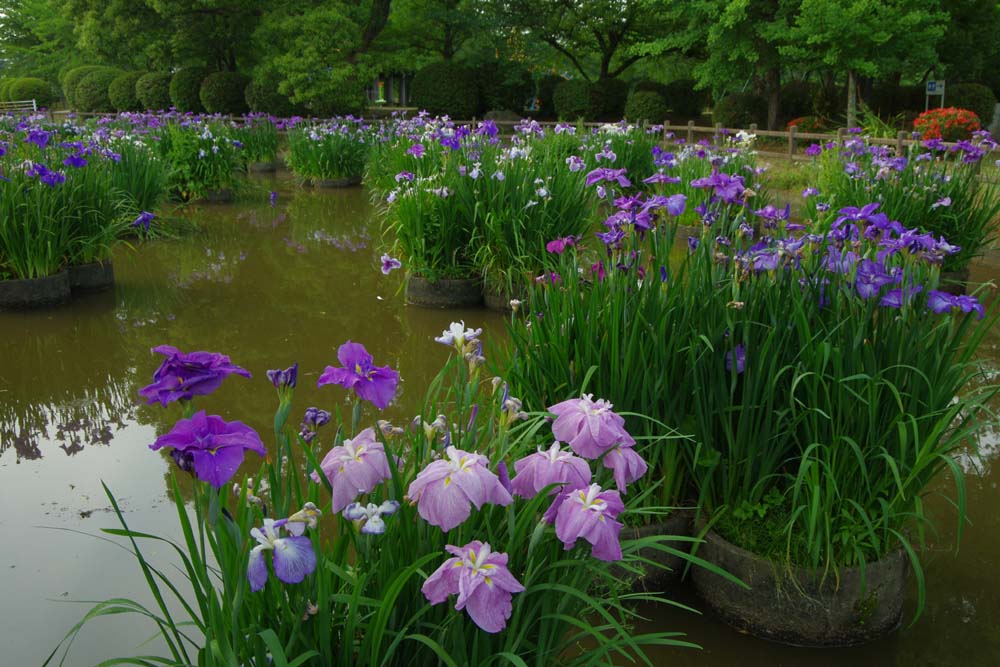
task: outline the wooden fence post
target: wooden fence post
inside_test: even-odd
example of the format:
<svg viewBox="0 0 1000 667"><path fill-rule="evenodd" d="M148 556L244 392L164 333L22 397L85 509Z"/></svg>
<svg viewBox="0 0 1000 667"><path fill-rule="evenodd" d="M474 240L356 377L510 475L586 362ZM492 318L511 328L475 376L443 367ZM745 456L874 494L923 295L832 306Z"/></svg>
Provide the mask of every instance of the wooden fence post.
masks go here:
<svg viewBox="0 0 1000 667"><path fill-rule="evenodd" d="M715 123L714 127L715 129L714 133L713 142L715 145L719 145L721 141L722 131L723 127L721 123Z"/></svg>
<svg viewBox="0 0 1000 667"><path fill-rule="evenodd" d="M687 143L690 144L694 143L694 132L695 120L689 120L687 124L688 128L687 133Z"/></svg>
<svg viewBox="0 0 1000 667"><path fill-rule="evenodd" d="M749 127L749 130L751 134L756 134L758 128L758 124L756 123L751 123Z"/></svg>
<svg viewBox="0 0 1000 667"><path fill-rule="evenodd" d="M905 144L904 144L907 134L905 131L899 131L897 134L897 140L896 144L897 156L901 156L905 155Z"/></svg>
<svg viewBox="0 0 1000 667"><path fill-rule="evenodd" d="M837 140L838 144L843 145L846 132L845 128L842 127L837 129Z"/></svg>
<svg viewBox="0 0 1000 667"><path fill-rule="evenodd" d="M788 153L789 157L794 156L796 148L797 132L797 126L793 125L789 130L788 145Z"/></svg>

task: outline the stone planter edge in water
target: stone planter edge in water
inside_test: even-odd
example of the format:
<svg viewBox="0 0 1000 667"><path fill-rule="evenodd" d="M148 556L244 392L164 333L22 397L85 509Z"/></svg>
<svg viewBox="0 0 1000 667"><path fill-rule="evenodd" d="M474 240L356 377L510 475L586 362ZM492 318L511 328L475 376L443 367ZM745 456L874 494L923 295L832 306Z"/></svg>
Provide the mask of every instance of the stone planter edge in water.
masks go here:
<svg viewBox="0 0 1000 667"><path fill-rule="evenodd" d="M646 547L639 550L637 555L655 563L657 567L647 566L643 575L634 578L633 590L658 590L669 587L679 582L683 576L686 560L681 557L653 547ZM653 523L639 526L624 526L620 534L620 539L624 540L655 536L672 536L690 538L693 534L693 525L694 511L686 508L678 508ZM680 551L688 551L692 545L688 540L669 545ZM628 577L634 576L616 568L615 576Z"/></svg>
<svg viewBox="0 0 1000 667"><path fill-rule="evenodd" d="M698 556L728 572L751 587L746 589L702 568L692 568L692 580L699 597L725 622L739 631L783 644L811 647L832 647L860 645L880 638L900 627L910 567L908 558L901 547L865 567L844 567L826 572L798 567L787 568L730 543L713 530L709 530L697 551Z"/></svg>
<svg viewBox="0 0 1000 667"><path fill-rule="evenodd" d="M269 173L277 171L278 167L278 162L277 159L270 161L251 162L248 166L248 171L251 173Z"/></svg>
<svg viewBox="0 0 1000 667"><path fill-rule="evenodd" d="M115 282L114 271L111 258L85 264L68 266L68 270L71 292L88 292L104 290L113 286Z"/></svg>
<svg viewBox="0 0 1000 667"><path fill-rule="evenodd" d="M0 280L0 309L21 309L63 303L71 297L69 271L63 270L55 274L39 278Z"/></svg>
<svg viewBox="0 0 1000 667"><path fill-rule="evenodd" d="M358 176L343 177L327 179L315 179L314 183L317 187L324 188L343 188L356 186L362 184L362 178L359 174Z"/></svg>
<svg viewBox="0 0 1000 667"><path fill-rule="evenodd" d="M207 190L203 192L199 200L204 203L231 203L234 199L234 194L232 188L220 188L222 189Z"/></svg>
<svg viewBox="0 0 1000 667"><path fill-rule="evenodd" d="M478 278L442 279L433 282L419 275L410 275L407 281L406 288L406 299L409 304L423 307L444 308L457 308L477 306L483 302L483 294L482 283Z"/></svg>

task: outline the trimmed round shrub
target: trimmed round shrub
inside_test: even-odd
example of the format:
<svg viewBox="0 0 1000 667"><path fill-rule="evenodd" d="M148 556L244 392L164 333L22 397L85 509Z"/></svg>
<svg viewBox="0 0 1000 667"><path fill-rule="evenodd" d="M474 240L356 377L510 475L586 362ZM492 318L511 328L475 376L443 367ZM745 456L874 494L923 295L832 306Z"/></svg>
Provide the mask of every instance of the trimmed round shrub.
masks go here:
<svg viewBox="0 0 1000 667"><path fill-rule="evenodd" d="M479 83L480 115L488 111L509 110L521 114L534 92L535 86L530 73L526 68L517 63L512 62L490 61L476 68L474 74Z"/></svg>
<svg viewBox="0 0 1000 667"><path fill-rule="evenodd" d="M135 91L141 110L149 110L156 111L169 109L172 104L170 96L170 85L172 78L172 74L168 72L153 72L141 76L135 83Z"/></svg>
<svg viewBox="0 0 1000 667"><path fill-rule="evenodd" d="M979 130L981 126L980 121L976 114L969 110L952 107L932 109L920 114L914 121L914 128L921 133L921 138L925 140L932 139L941 139L945 141L957 141L970 139L972 132Z"/></svg>
<svg viewBox="0 0 1000 667"><path fill-rule="evenodd" d="M133 111L142 111L144 108L136 93L136 84L146 73L141 71L124 73L112 81L108 89L108 94L112 107L118 112Z"/></svg>
<svg viewBox="0 0 1000 667"><path fill-rule="evenodd" d="M665 102L673 115L683 119L696 119L700 116L708 104L708 96L705 91L695 90L696 82L692 79L678 79L663 86L662 94Z"/></svg>
<svg viewBox="0 0 1000 667"><path fill-rule="evenodd" d="M29 77L13 79L6 89L7 101L35 100L37 107L49 107L56 99L56 95L51 84L40 78Z"/></svg>
<svg viewBox="0 0 1000 667"><path fill-rule="evenodd" d="M10 87L16 79L10 78L5 78L0 80L0 101L10 101L10 97L8 96L8 92Z"/></svg>
<svg viewBox="0 0 1000 667"><path fill-rule="evenodd" d="M645 120L655 124L661 123L668 118L669 109L662 95L657 92L640 90L633 92L629 97L625 109L625 116L629 121L636 122Z"/></svg>
<svg viewBox="0 0 1000 667"><path fill-rule="evenodd" d="M71 68L64 75L60 82L63 95L70 109L78 109L78 104L75 95L76 88L82 79L91 73L105 68L101 66L91 65Z"/></svg>
<svg viewBox="0 0 1000 667"><path fill-rule="evenodd" d="M628 96L628 83L619 79L603 79L592 84L598 107L597 114L597 120L608 121L618 121L624 117L626 104Z"/></svg>
<svg viewBox="0 0 1000 667"><path fill-rule="evenodd" d="M750 93L735 93L727 96L718 101L713 111L713 119L715 123L720 123L725 127L735 129L744 129L755 123L762 126L765 122L767 115L767 102L763 97Z"/></svg>
<svg viewBox="0 0 1000 667"><path fill-rule="evenodd" d="M792 81L783 85L780 90L780 114L783 119L795 119L811 115L813 111L813 100L815 93L815 87L809 81Z"/></svg>
<svg viewBox="0 0 1000 667"><path fill-rule="evenodd" d="M279 89L280 76L273 72L258 72L248 84L244 91L244 97L250 111L265 113L279 117L289 117L295 115L302 115L304 110L290 100L288 96L281 93Z"/></svg>
<svg viewBox="0 0 1000 667"><path fill-rule="evenodd" d="M109 112L113 110L109 95L110 84L124 72L114 68L100 68L89 73L79 82L74 90L74 97L77 110L85 112Z"/></svg>
<svg viewBox="0 0 1000 667"><path fill-rule="evenodd" d="M424 67L415 74L411 86L410 104L433 114L447 114L454 119L465 120L472 118L480 107L479 88L474 73L464 67L448 61L440 61Z"/></svg>
<svg viewBox="0 0 1000 667"><path fill-rule="evenodd" d="M984 127L988 127L993 119L997 98L991 89L983 84L975 83L960 83L945 87L945 100L948 106L963 109L967 109L975 113Z"/></svg>
<svg viewBox="0 0 1000 667"><path fill-rule="evenodd" d="M554 108L557 116L561 119L569 121L586 120L594 120L600 113L599 101L596 91L590 82L579 79L563 81L556 86L553 94Z"/></svg>
<svg viewBox="0 0 1000 667"><path fill-rule="evenodd" d="M187 112L200 112L204 111L200 96L201 84L208 75L212 73L210 69L199 67L182 68L174 74L170 83L169 92L171 103L178 111Z"/></svg>
<svg viewBox="0 0 1000 667"><path fill-rule="evenodd" d="M235 72L216 72L207 76L202 82L200 90L200 100L206 111L210 113L241 114L248 112L248 107L245 97L245 90L250 81L249 77L243 74Z"/></svg>

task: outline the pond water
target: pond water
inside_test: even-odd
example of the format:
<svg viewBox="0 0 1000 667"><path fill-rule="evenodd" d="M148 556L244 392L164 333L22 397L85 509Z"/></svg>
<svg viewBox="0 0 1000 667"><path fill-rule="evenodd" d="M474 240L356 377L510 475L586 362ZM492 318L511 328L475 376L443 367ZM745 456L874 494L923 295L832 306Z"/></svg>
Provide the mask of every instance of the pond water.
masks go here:
<svg viewBox="0 0 1000 667"><path fill-rule="evenodd" d="M364 190L316 191L299 188L285 179L257 178L260 188L279 191L278 205L271 209L265 196L254 202L189 208L177 215L198 219L199 231L115 253L116 290L77 299L63 307L24 313L0 313L0 527L4 545L0 557L0 665L38 665L93 601L118 596L151 602L131 554L94 534L117 523L100 481L114 492L130 525L146 532L176 535L175 507L167 496L168 459L147 449L158 433L167 431L180 412L139 403L136 391L148 382L161 358L149 351L158 344L223 352L253 373L253 379L232 378L198 406L254 426L268 442L275 399L264 371L300 363L296 412L312 405L330 409L346 404L339 388L316 389L315 380L326 365L336 363L336 348L347 339L363 343L379 363L397 367L403 379L398 401L385 412L400 423L418 413L424 387L450 353L431 339L455 319L486 330L487 340L503 337L503 317L486 310L442 311L405 306L398 273L385 278L378 269L378 225ZM873 645L840 651L789 649L744 636L705 616L659 608L645 608L646 628L680 630L705 649L652 652L655 664L696 665L840 665L849 661L858 666L1000 664L1000 569L1000 516L994 510L1000 498L992 457L1000 454L1000 437L991 427L984 437L985 455L968 473L970 521L957 559L947 547L953 534L941 533L928 557L928 606L920 621ZM151 625L120 616L95 623L82 633L66 665L90 665L112 656L156 651ZM974 267L973 280L986 281L1000 274L1000 262L987 256ZM149 544L149 558L169 568L168 550ZM699 602L682 588L675 597L698 608ZM995 335L985 353L997 357Z"/></svg>

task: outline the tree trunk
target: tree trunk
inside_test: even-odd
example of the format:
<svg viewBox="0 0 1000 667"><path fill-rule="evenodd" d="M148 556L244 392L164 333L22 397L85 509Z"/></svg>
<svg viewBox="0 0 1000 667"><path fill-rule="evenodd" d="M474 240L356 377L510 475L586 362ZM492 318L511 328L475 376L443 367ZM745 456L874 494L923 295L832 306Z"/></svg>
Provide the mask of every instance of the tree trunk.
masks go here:
<svg viewBox="0 0 1000 667"><path fill-rule="evenodd" d="M781 80L779 67L771 67L765 74L765 83L768 107L767 114L767 130L777 130L780 116L780 94Z"/></svg>
<svg viewBox="0 0 1000 667"><path fill-rule="evenodd" d="M847 127L851 128L855 127L857 115L857 91L856 87L855 74L853 70L848 70L848 89L847 112Z"/></svg>

